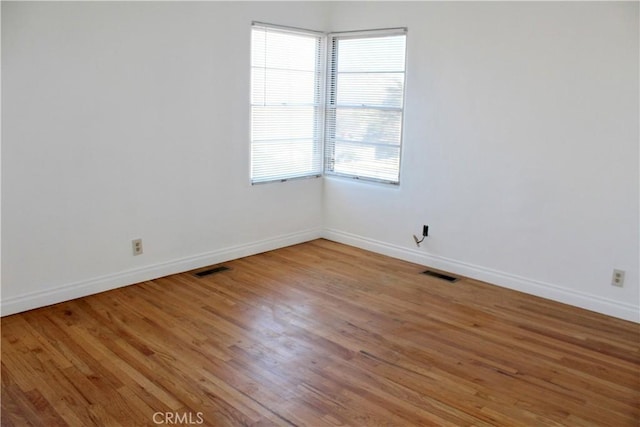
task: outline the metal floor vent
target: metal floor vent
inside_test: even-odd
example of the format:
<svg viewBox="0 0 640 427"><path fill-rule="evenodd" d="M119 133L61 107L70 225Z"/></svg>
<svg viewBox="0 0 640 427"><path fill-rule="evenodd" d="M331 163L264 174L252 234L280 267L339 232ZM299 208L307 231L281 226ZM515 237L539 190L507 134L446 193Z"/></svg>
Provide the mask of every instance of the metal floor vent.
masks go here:
<svg viewBox="0 0 640 427"><path fill-rule="evenodd" d="M199 271L194 273L194 276L200 277L204 277L210 275L224 271L230 270L230 268L225 266L217 266L219 267L214 267Z"/></svg>
<svg viewBox="0 0 640 427"><path fill-rule="evenodd" d="M453 283L458 281L460 279L456 277L450 276L446 274L429 270L427 270L422 273L423 274L440 279Z"/></svg>

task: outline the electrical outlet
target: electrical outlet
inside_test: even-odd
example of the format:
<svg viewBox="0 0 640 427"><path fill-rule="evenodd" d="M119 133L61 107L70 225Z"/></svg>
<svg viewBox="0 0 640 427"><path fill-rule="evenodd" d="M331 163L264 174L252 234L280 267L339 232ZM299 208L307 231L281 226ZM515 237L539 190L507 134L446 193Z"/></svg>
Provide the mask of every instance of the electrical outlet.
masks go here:
<svg viewBox="0 0 640 427"><path fill-rule="evenodd" d="M614 269L611 284L612 286L623 287L625 275L625 271L621 270Z"/></svg>
<svg viewBox="0 0 640 427"><path fill-rule="evenodd" d="M423 225L423 228L422 239L417 239L419 238L415 235L413 235L414 240L418 248L420 245L428 235L429 226L427 225Z"/></svg>
<svg viewBox="0 0 640 427"><path fill-rule="evenodd" d="M133 254L134 256L139 255L141 255L143 252L142 239L135 239L133 240L132 241L132 248Z"/></svg>

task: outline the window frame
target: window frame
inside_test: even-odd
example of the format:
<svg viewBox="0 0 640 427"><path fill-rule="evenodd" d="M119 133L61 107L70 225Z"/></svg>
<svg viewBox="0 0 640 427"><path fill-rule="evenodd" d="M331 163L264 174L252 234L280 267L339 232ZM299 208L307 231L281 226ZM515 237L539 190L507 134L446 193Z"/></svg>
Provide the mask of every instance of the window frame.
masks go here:
<svg viewBox="0 0 640 427"><path fill-rule="evenodd" d="M326 175L344 178L399 186L401 180L402 162L404 147L404 129L406 93L407 53L407 35L408 31L406 27L391 28L338 32L327 33L327 39L326 76L327 82L325 86L326 96L324 125L325 123L324 140L324 148L325 152L323 173ZM336 101L337 93L337 83L336 40L360 39L399 36L404 36L404 54L402 100L401 105L398 110L400 114L400 129L398 155L397 180L392 180L369 176L337 172L333 170L335 158L335 116L338 105ZM373 110L380 109L375 107L369 107ZM335 88L334 92L331 88ZM330 141L333 137L334 141Z"/></svg>
<svg viewBox="0 0 640 427"><path fill-rule="evenodd" d="M324 168L324 134L325 88L326 78L325 74L326 68L326 33L309 29L265 23L253 20L251 24L250 73L250 130L249 139L250 143L249 176L251 185L265 184L275 182L284 182L292 180L322 177ZM319 161L314 163L315 169L307 173L293 174L265 179L256 179L254 175L254 107L261 105L253 103L253 93L254 87L253 76L254 66L253 62L254 56L253 31L260 28L277 33L288 33L317 38L317 49L315 54L316 60L314 87L315 94L314 105L314 124L314 150L318 152Z"/></svg>
<svg viewBox="0 0 640 427"><path fill-rule="evenodd" d="M252 21L251 25L250 82L250 174L251 185L327 176L337 177L400 186L404 145L404 131L406 92L407 54L407 27L402 27L327 33L313 30ZM392 180L371 176L338 172L334 171L336 114L337 80L335 41L343 39L358 39L388 37L404 35L404 61L402 73L402 99L401 106L393 110L400 112L400 126L398 154L397 179ZM254 174L254 125L255 121L254 110L254 82L253 78L254 66L254 55L253 32L255 28L263 28L267 31L298 34L317 38L318 42L316 56L314 114L314 150L318 150L320 158L318 166L313 172L296 175L283 176L270 179L255 179ZM370 106L371 111L381 110L380 106ZM380 144L386 146L394 147L392 144ZM372 144L360 142L363 146ZM358 141L351 142L357 146Z"/></svg>

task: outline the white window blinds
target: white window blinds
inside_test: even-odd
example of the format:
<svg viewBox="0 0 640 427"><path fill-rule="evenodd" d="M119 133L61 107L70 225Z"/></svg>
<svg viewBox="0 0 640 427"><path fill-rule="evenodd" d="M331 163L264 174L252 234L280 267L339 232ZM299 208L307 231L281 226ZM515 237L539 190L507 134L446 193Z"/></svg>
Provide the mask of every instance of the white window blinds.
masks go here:
<svg viewBox="0 0 640 427"><path fill-rule="evenodd" d="M325 137L325 173L397 184L399 180L405 74L406 31L402 29L335 34L329 35L329 66Z"/></svg>
<svg viewBox="0 0 640 427"><path fill-rule="evenodd" d="M254 23L252 29L251 74L251 182L256 183L310 176L319 176L322 172L323 93L322 88L322 34L270 26Z"/></svg>

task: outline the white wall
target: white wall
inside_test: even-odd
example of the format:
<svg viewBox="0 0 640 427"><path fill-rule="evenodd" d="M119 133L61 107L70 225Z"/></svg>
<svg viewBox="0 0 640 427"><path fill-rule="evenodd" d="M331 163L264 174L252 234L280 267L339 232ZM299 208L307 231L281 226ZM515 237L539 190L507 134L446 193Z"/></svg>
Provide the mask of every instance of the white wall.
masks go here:
<svg viewBox="0 0 640 427"><path fill-rule="evenodd" d="M118 2L22 3L2 2L2 309L6 314L162 275L319 237L322 223L322 179L313 179L252 187L249 182L249 97L250 23L255 20L314 28L327 27L328 8L322 3L204 3ZM141 236L144 242L144 255L132 257L130 240Z"/></svg>
<svg viewBox="0 0 640 427"><path fill-rule="evenodd" d="M621 317L639 321L638 3L423 3L419 2L153 3L2 3L2 309L5 314L322 236ZM346 30L398 26L409 27L405 140L400 186L396 188L332 178L249 186L249 24L253 20L318 29ZM613 267L627 270L625 288L609 286ZM411 237L427 222L432 234L418 250ZM144 238L145 255L131 257L130 239Z"/></svg>
<svg viewBox="0 0 640 427"><path fill-rule="evenodd" d="M405 3L371 3L337 3L332 20L333 30L408 26L408 61L401 185L397 188L333 179L325 180L325 234L333 239L629 319L639 320L639 260L638 3L543 2ZM421 232L422 224L430 224L431 235L418 250L410 235ZM615 288L610 285L613 268L626 270L625 288Z"/></svg>

